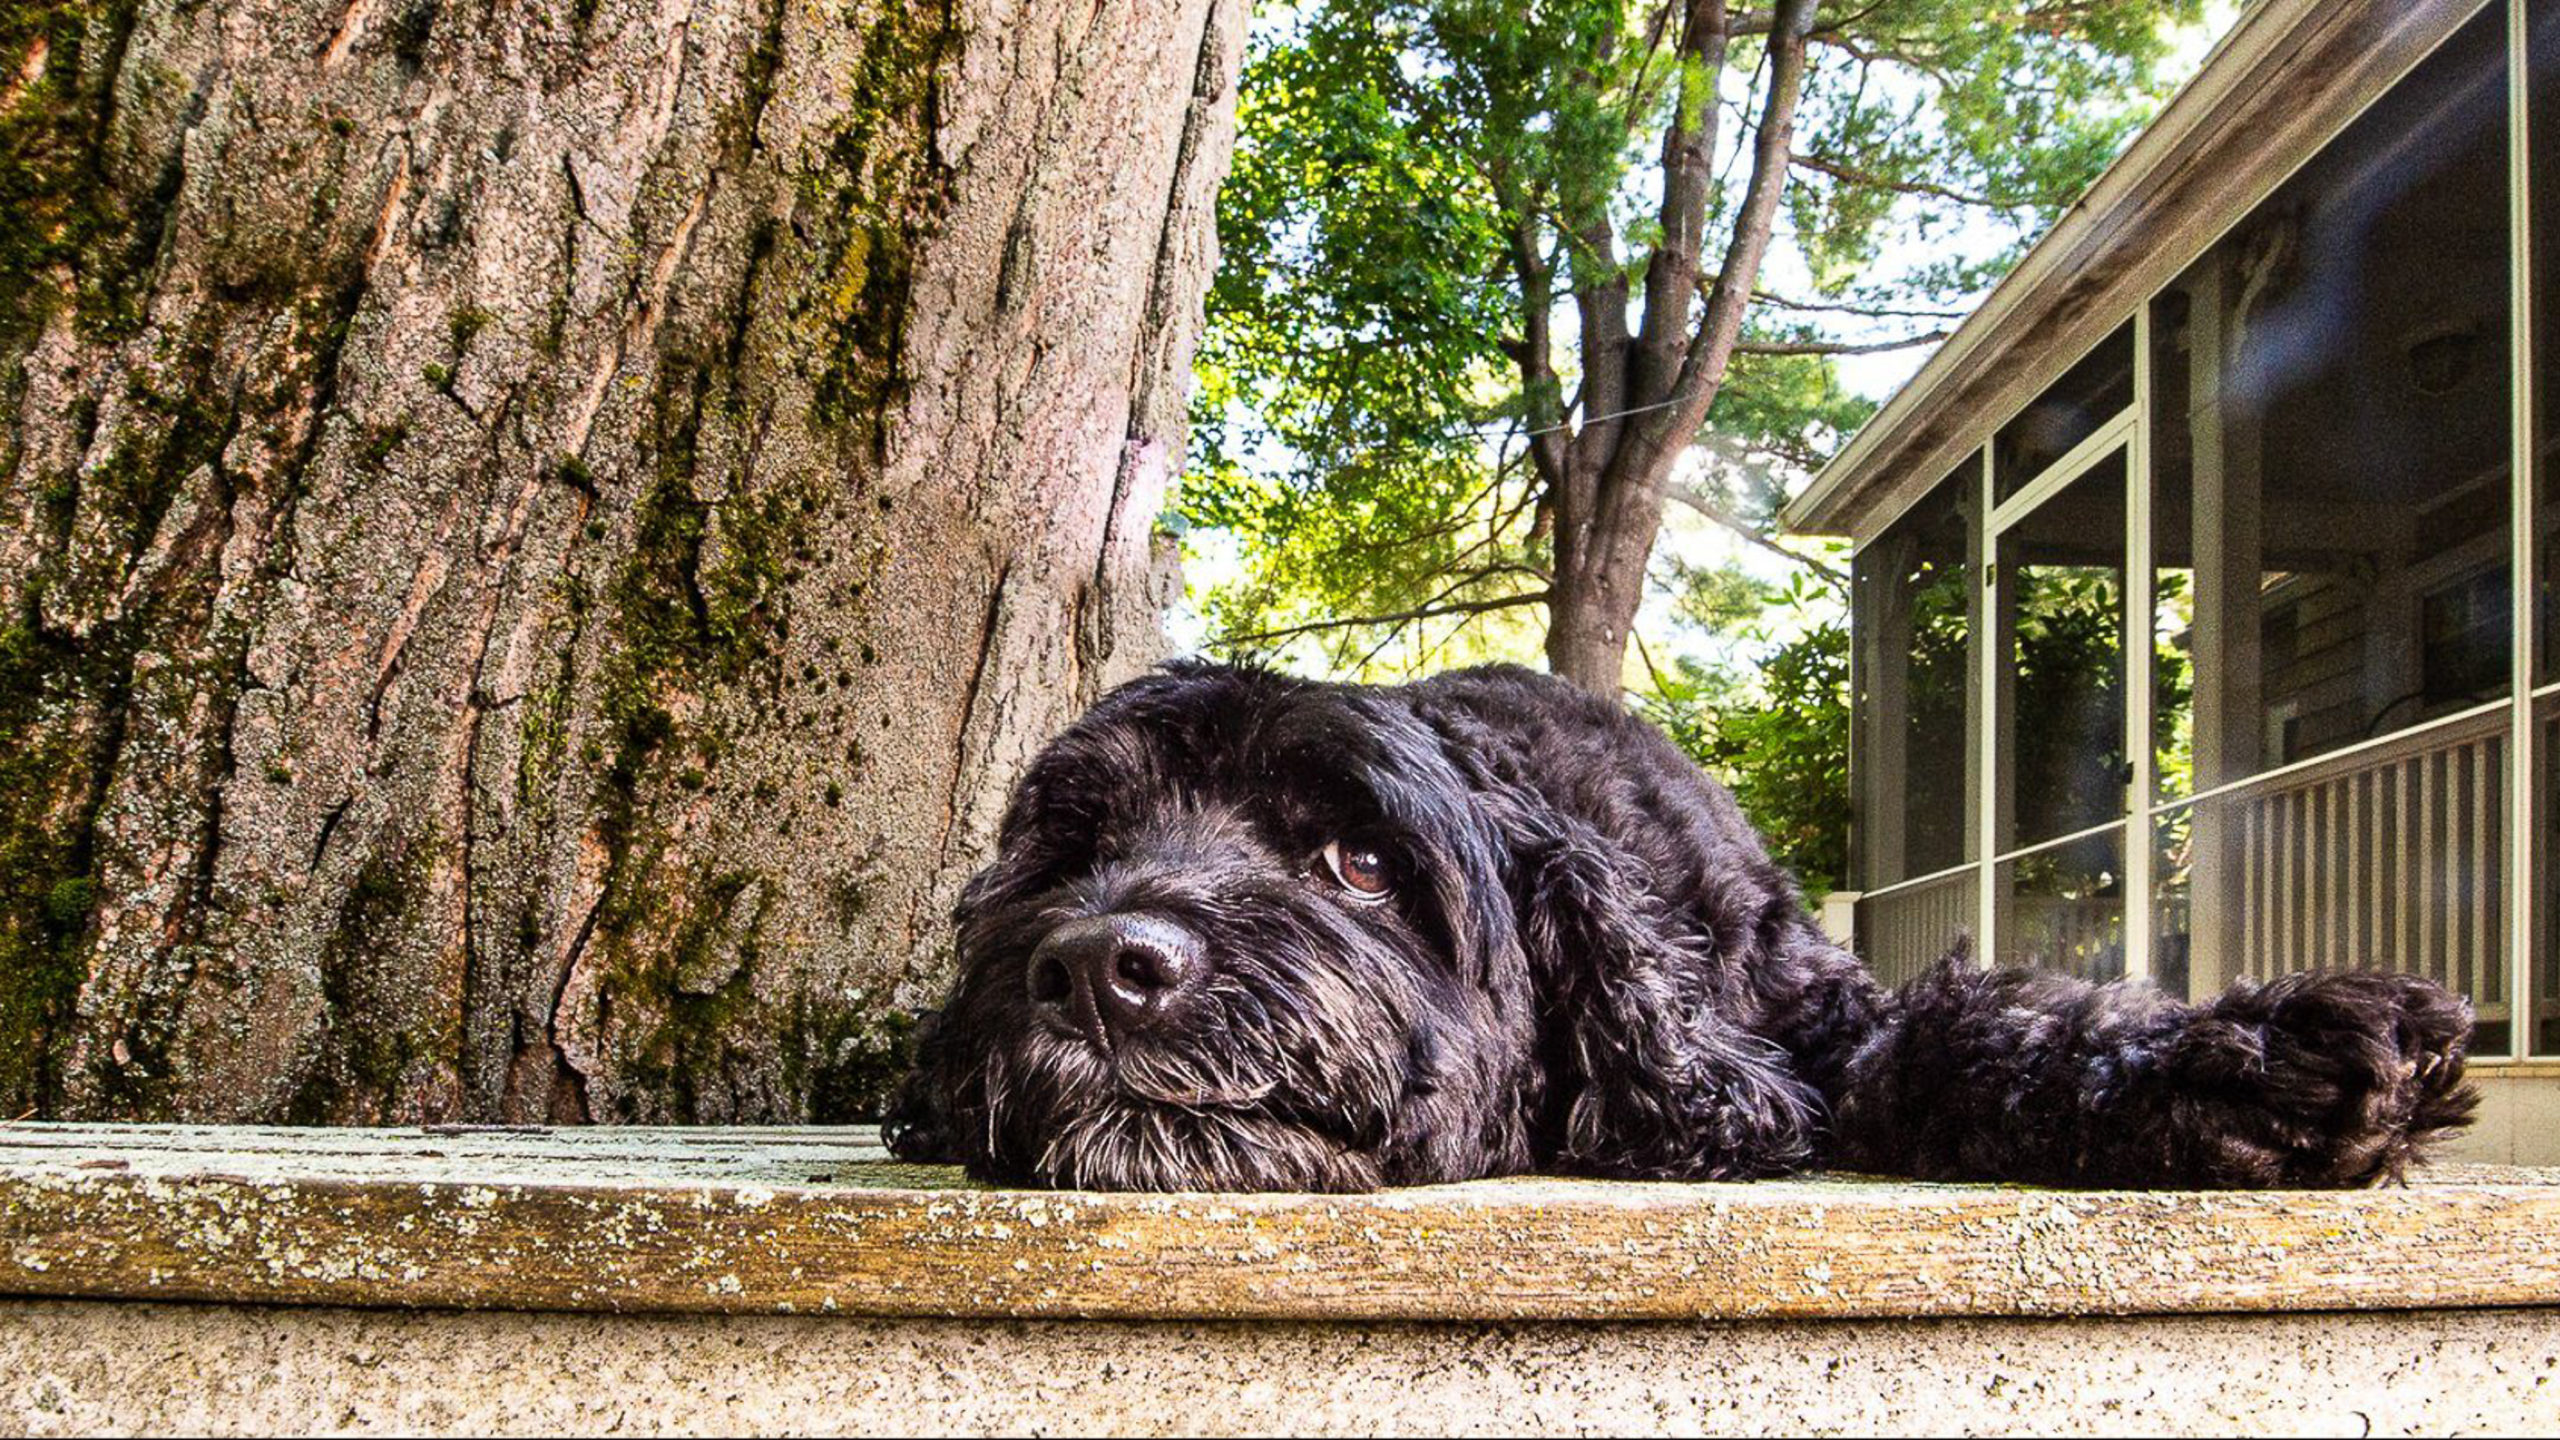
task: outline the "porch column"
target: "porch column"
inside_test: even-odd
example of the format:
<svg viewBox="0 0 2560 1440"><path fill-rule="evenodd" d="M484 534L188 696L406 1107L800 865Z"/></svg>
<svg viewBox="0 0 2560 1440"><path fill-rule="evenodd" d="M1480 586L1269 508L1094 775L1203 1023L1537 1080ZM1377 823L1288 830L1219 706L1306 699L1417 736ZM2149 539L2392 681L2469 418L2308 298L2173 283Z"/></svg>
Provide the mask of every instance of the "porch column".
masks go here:
<svg viewBox="0 0 2560 1440"><path fill-rule="evenodd" d="M2207 263L2189 287L2191 340L2189 412L2193 455L2194 661L2194 787L2200 793L2255 773L2261 766L2261 675L2259 594L2262 529L2259 398L2247 380L2248 311L2256 290L2221 263ZM2190 989L2197 997L2217 993L2244 972L2241 932L2245 830L2241 806L2209 799L2196 806L2193 831Z"/></svg>

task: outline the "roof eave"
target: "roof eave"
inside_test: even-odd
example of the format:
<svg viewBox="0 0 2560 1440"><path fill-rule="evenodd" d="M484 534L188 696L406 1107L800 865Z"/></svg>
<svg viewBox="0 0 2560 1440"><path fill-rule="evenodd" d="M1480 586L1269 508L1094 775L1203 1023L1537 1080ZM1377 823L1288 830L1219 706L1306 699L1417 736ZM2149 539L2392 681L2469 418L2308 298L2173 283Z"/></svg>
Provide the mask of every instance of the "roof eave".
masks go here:
<svg viewBox="0 0 2560 1440"><path fill-rule="evenodd" d="M1908 381L1779 514L1788 531L1868 537L2027 400L2189 264L2358 112L2490 0L2262 0L2249 8L2161 112ZM1967 412L1966 424L1952 429L1937 419L1950 410Z"/></svg>

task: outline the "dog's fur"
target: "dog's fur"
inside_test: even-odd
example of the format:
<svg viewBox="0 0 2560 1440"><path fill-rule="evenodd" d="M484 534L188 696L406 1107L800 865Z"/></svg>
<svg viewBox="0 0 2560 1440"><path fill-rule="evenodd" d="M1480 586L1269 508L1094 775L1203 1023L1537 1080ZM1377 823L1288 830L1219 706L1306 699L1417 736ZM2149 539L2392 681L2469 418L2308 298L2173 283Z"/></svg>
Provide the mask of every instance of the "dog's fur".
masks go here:
<svg viewBox="0 0 2560 1440"><path fill-rule="evenodd" d="M1892 994L1820 931L1729 795L1647 725L1561 682L1514 668L1474 669L1392 689L1310 683L1256 670L1183 662L1117 690L1039 755L1011 801L996 860L968 886L957 912L958 976L891 1114L889 1144L907 1159L960 1162L988 1181L1112 1189L1359 1189L1533 1171L1670 1179L1760 1177L1816 1165L1918 1176L2085 1186L2346 1186L2395 1175L2468 1117L2476 1098L2461 1079L2470 1007L2427 980L2384 974L2296 975L2190 1007L2143 986L1974 969L1960 952ZM1035 946L1068 921L1134 914L1195 936L1207 970L1179 1022L1112 1040L1037 1015L1026 972ZM1389 857L1399 882L1387 903L1358 904L1317 857L1329 841L1354 841Z"/></svg>

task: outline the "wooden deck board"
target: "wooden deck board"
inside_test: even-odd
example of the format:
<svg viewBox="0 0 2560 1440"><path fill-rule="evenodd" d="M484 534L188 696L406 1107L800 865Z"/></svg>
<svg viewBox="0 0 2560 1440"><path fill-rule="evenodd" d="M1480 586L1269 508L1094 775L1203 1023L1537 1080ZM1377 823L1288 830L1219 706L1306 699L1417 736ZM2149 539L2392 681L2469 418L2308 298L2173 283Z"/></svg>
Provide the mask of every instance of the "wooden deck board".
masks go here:
<svg viewBox="0 0 2560 1440"><path fill-rule="evenodd" d="M14 1294L446 1308L911 1316L1418 1320L2070 1315L2560 1305L2560 1171L2443 1166L2415 1185L2358 1192L2200 1193L2065 1192L1827 1177L1748 1184L1632 1184L1530 1177L1366 1195L1111 1195L985 1190L946 1170L897 1164L862 1129L307 1130L0 1124L0 1291Z"/></svg>

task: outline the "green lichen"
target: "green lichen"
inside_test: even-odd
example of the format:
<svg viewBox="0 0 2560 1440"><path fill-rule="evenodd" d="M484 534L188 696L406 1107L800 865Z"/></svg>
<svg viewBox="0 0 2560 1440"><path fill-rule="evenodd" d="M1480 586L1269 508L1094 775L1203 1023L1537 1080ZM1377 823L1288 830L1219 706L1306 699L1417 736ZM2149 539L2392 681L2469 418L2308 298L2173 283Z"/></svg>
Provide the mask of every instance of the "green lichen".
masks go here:
<svg viewBox="0 0 2560 1440"><path fill-rule="evenodd" d="M775 91L781 64L784 39L784 25L790 7L781 0L775 0L767 8L764 25L755 48L748 57L742 80L744 99L737 122L735 148L741 152L753 148L762 117Z"/></svg>
<svg viewBox="0 0 2560 1440"><path fill-rule="evenodd" d="M377 471L383 469L391 456L407 439L410 429L405 421L397 421L389 424L367 426L357 452L358 462L362 468Z"/></svg>
<svg viewBox="0 0 2560 1440"><path fill-rule="evenodd" d="M517 771L517 804L529 810L549 808L543 803L562 767L570 739L571 669L575 662L574 650L564 647L557 661L557 671L548 683L536 687L526 695L521 707L521 750Z"/></svg>
<svg viewBox="0 0 2560 1440"><path fill-rule="evenodd" d="M630 1122L697 1118L729 1112L709 1097L732 1076L759 1068L759 1050L770 1032L752 982L771 894L754 871L679 865L662 846L650 845L643 868L663 883L666 871L679 871L674 883L633 888L607 900L599 916L597 942L611 957L604 981L607 994L648 998L638 1009L650 1018L645 1032L625 1039L623 1071L626 1112L593 1118ZM707 994L701 986L717 978Z"/></svg>
<svg viewBox="0 0 2560 1440"><path fill-rule="evenodd" d="M826 257L826 278L816 297L826 347L814 394L816 418L846 428L859 439L876 443L879 420L903 390L898 366L916 231L942 198L948 180L929 143L938 112L941 71L960 34L948 6L903 5L881 4L865 34L862 52L847 87L857 106L828 146L829 165L810 181L820 212L832 217L819 239Z"/></svg>
<svg viewBox="0 0 2560 1440"><path fill-rule="evenodd" d="M156 250L161 216L136 213L141 207L111 184L104 162L105 124L114 79L139 5L138 0L0 0L0 77L17 77L42 53L41 70L0 111L0 351L13 350L55 310L66 293L79 295L85 315L104 328L129 329L134 319L135 252L147 237Z"/></svg>
<svg viewBox="0 0 2560 1440"><path fill-rule="evenodd" d="M84 835L61 822L83 809L88 777L81 746L64 730L46 722L77 697L78 658L23 624L0 628L0 1104L12 1115L43 1102L52 1086L47 1044L80 984L83 972L81 950L97 894Z"/></svg>
<svg viewBox="0 0 2560 1440"><path fill-rule="evenodd" d="M452 351L457 359L466 351L475 337L491 323L494 317L487 311L471 304L455 309L448 319L448 336Z"/></svg>
<svg viewBox="0 0 2560 1440"><path fill-rule="evenodd" d="M908 1012L852 1006L820 1007L802 999L793 1006L782 1029L786 1085L803 1100L810 1124L874 1123L883 1117L896 1084L911 1066L916 1021Z"/></svg>
<svg viewBox="0 0 2560 1440"><path fill-rule="evenodd" d="M879 1029L878 1006L840 1006L821 1018L804 996L777 1007L756 986L767 909L783 891L781 878L744 867L706 868L698 830L677 842L660 813L732 787L759 806L791 804L768 765L732 782L725 774L740 734L818 722L816 714L780 702L785 691L824 692L829 672L805 663L785 669L797 587L820 560L818 526L841 522L839 477L740 464L738 440L760 422L753 323L774 310L764 291L790 286L781 306L803 344L816 339L816 419L847 437L855 461L871 460L883 410L895 404L914 238L943 201L947 179L930 153L940 69L955 35L948 7L883 5L865 12L863 54L847 87L859 107L802 185L812 232L805 247L768 221L750 232L735 286L665 332L643 449L647 472L627 513L610 508L630 477L591 475L580 461L562 460L558 477L597 505L588 538L622 537L627 548L605 576L570 599L575 624L600 623L608 640L590 691L598 722L578 751L595 776L593 832L607 859L594 933L602 1013L610 1014L623 1113L595 1118L681 1120L754 1111L805 1114L821 1102L840 1111L881 1090L898 1038ZM776 8L747 67L745 94L723 130L736 153L749 151L783 65L784 12ZM572 743L542 705L527 704L524 776L557 762ZM676 209L682 176L663 175L643 186L643 210ZM821 779L828 805L846 803L841 782ZM787 1094L772 1093L777 1059Z"/></svg>
<svg viewBox="0 0 2560 1440"><path fill-rule="evenodd" d="M238 419L213 392L162 392L138 383L129 389L131 422L109 439L106 457L83 472L55 477L40 516L46 539L19 612L0 619L0 1103L11 1113L49 1105L61 1092L56 1042L84 976L99 895L94 823L119 751L134 727L167 723L163 714L136 715L134 657L158 634L203 603L203 584L156 585L137 605L116 604L132 565L149 544L185 478L226 445ZM201 681L185 652L165 646L152 695L181 710L176 695ZM49 629L46 614L86 616L85 629ZM150 1051L150 1039L136 1033L127 1053Z"/></svg>

